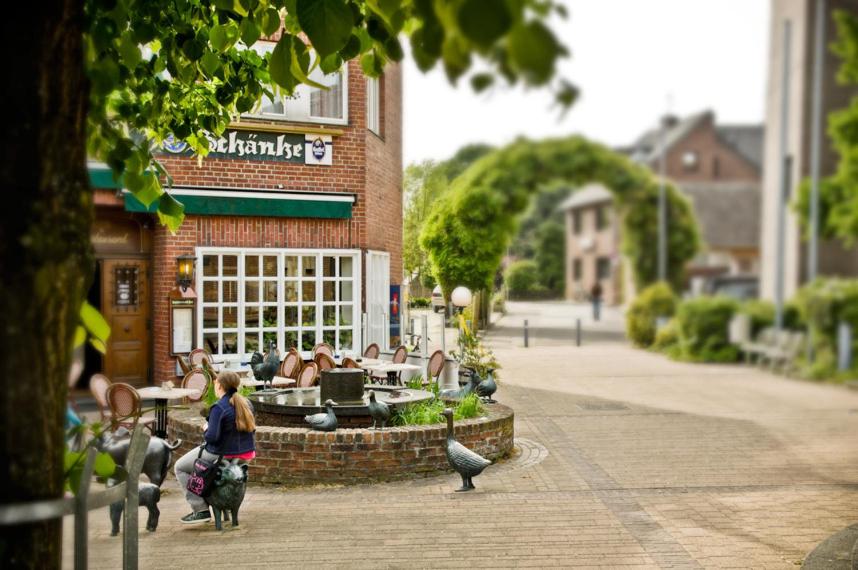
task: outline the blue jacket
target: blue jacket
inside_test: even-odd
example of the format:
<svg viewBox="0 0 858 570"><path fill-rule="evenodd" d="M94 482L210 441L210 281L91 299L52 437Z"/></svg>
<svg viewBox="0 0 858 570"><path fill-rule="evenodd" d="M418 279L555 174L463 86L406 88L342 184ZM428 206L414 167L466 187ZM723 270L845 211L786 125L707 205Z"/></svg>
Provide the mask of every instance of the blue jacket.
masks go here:
<svg viewBox="0 0 858 570"><path fill-rule="evenodd" d="M254 432L239 432L236 425L235 410L229 401L232 394L228 393L219 399L210 409L208 421L208 427L204 435L207 452L219 455L238 455L255 450Z"/></svg>

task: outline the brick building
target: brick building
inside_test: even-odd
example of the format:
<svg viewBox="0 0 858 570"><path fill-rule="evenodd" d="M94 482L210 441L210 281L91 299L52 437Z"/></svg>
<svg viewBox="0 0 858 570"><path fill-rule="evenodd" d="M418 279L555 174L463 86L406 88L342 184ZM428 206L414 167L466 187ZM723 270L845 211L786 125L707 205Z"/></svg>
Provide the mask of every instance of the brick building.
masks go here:
<svg viewBox="0 0 858 570"><path fill-rule="evenodd" d="M646 132L628 147L617 149L658 173L661 155L664 147L666 176L690 201L701 229L702 251L689 265L688 273L693 281L715 275L757 275L759 268L759 220L763 127L758 125L718 125L711 110L681 118L666 116L660 126ZM596 280L600 280L606 303L614 304L630 298L633 293L631 270L619 252L621 220L613 214L610 192L602 186L587 185L573 193L561 206L567 217L566 298L581 300Z"/></svg>
<svg viewBox="0 0 858 570"><path fill-rule="evenodd" d="M159 158L173 178L173 195L185 205L186 219L174 236L152 214L114 182L103 165L90 165L97 205L92 238L99 266L89 299L110 321L113 330L105 358L87 353L87 374L103 370L112 380L140 385L176 379L175 355L202 346L219 359L246 361L251 352L264 350L273 340L281 351L293 345L306 351L322 340L343 351L357 351L370 342L387 343L390 290L401 282L401 247L401 70L390 65L380 80L365 78L357 62L349 62L339 73L312 78L331 87L327 91L303 86L289 99L262 102L258 110L234 123L220 139L210 141L211 153L200 162L181 141L169 141ZM196 273L189 290L195 297L192 311L173 310L171 295L178 296L177 273L178 256L194 256Z"/></svg>

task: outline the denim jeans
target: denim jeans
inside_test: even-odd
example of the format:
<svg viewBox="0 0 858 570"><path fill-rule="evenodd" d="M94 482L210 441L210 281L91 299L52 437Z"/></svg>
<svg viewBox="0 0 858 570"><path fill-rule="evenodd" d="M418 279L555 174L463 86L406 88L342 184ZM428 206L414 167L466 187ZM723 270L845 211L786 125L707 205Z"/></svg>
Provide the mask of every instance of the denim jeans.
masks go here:
<svg viewBox="0 0 858 570"><path fill-rule="evenodd" d="M187 490L187 484L190 477L194 470L194 463L198 456L201 447L195 447L176 461L174 468L176 477L185 495L187 501L195 512L208 511L208 505L203 498ZM203 449L201 458L211 461L216 461L219 456L211 453Z"/></svg>

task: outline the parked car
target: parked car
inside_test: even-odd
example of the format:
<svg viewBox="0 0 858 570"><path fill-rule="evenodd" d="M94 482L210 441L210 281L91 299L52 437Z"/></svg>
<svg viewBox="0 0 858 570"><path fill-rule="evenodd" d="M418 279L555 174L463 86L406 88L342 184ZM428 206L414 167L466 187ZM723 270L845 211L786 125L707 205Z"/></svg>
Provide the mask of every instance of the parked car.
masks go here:
<svg viewBox="0 0 858 570"><path fill-rule="evenodd" d="M440 309L442 312L445 308L445 302L440 284L433 289L431 297L431 304L433 312L437 313Z"/></svg>
<svg viewBox="0 0 858 570"><path fill-rule="evenodd" d="M711 277L705 284L704 289L705 293L712 295L723 295L740 301L759 298L759 278L755 276L740 276L734 275L730 276L724 275Z"/></svg>

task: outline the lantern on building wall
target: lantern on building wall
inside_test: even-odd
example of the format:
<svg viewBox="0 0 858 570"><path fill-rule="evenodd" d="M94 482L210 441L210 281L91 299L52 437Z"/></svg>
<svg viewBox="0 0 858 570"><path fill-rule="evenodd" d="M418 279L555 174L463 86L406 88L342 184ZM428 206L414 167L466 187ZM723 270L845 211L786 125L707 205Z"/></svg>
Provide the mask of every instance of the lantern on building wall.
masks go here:
<svg viewBox="0 0 858 570"><path fill-rule="evenodd" d="M177 257L177 282L182 289L183 292L189 288L193 282L194 276L194 268L196 259L196 255L182 255Z"/></svg>

